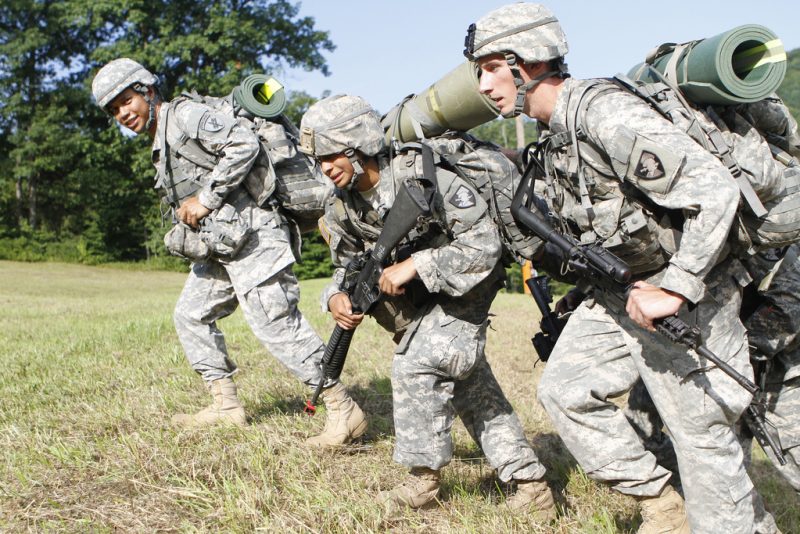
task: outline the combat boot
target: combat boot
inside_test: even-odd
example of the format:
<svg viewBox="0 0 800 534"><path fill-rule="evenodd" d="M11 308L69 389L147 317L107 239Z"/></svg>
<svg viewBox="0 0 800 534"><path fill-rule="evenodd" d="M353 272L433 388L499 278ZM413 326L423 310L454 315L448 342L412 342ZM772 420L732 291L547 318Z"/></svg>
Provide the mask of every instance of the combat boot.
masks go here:
<svg viewBox="0 0 800 534"><path fill-rule="evenodd" d="M640 498L640 508L643 521L638 530L637 534L691 534L682 497L668 484L657 497Z"/></svg>
<svg viewBox="0 0 800 534"><path fill-rule="evenodd" d="M514 495L507 498L506 503L512 510L519 511L525 511L531 514L539 521L549 522L556 519L556 506L552 491L548 484L543 478L539 480L521 481L517 481L517 490Z"/></svg>
<svg viewBox="0 0 800 534"><path fill-rule="evenodd" d="M213 398L211 405L194 414L177 414L172 417L173 424L186 427L205 426L221 423L242 426L246 426L246 419L244 409L238 398L236 385L231 378L223 378L209 382L208 387Z"/></svg>
<svg viewBox="0 0 800 534"><path fill-rule="evenodd" d="M348 393L344 385L340 382L322 391L321 397L326 407L327 418L325 428L321 434L307 439L306 443L313 446L322 447L327 447L343 445L363 435L367 427L367 420L362 410Z"/></svg>
<svg viewBox="0 0 800 534"><path fill-rule="evenodd" d="M408 479L392 490L380 492L378 496L378 501L390 517L406 507L415 509L423 507L435 501L440 488L440 471L422 467L412 468Z"/></svg>

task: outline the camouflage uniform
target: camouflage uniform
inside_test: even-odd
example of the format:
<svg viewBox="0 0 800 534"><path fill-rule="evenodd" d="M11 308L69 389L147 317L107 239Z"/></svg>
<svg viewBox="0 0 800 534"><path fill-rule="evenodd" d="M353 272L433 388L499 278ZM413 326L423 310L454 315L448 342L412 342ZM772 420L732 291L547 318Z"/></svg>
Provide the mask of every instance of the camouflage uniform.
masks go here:
<svg viewBox="0 0 800 534"><path fill-rule="evenodd" d="M290 228L283 214L269 206L259 207L241 185L258 157L260 143L251 130L239 124L232 118L201 103L179 99L161 105L152 152L153 161L158 171L158 185L169 193L176 176L189 174L201 186L197 193L201 204L215 211L208 218L244 222L251 232L239 251L231 258L213 255L208 259L192 262L191 271L175 309L174 318L178 333L189 363L208 382L231 376L238 369L228 356L223 334L217 327L217 321L229 315L241 304L247 322L260 341L296 376L306 384L314 385L320 377L319 365L324 349L323 342L298 310L299 288L292 270L294 257L290 243ZM182 142L183 136L196 140L209 153L222 155L211 171L187 160L170 155L170 149Z"/></svg>
<svg viewBox="0 0 800 534"><path fill-rule="evenodd" d="M459 416L503 481L541 479L545 471L526 439L519 421L496 380L484 354L489 307L504 278L504 272L498 261L501 251L497 228L488 215L487 206L472 186L451 172L437 167L435 179L438 189L433 216L416 227L412 257L421 283L406 290L422 303L417 308L410 305L408 295L383 299L375 313L379 323L388 330L401 333L392 366L392 382L396 439L394 460L410 468L424 467L437 470L450 462L452 455L451 429L455 415ZM374 245L381 230L382 218L392 205L396 188L414 173L422 177L421 162L414 151L395 157L391 162L379 155L380 183L365 195L353 190L340 190L327 208L322 226L323 234L329 242L336 271L333 282L322 295L323 309L338 290L345 266L354 256Z"/></svg>
<svg viewBox="0 0 800 534"><path fill-rule="evenodd" d="M637 278L682 295L696 305L680 313L686 322L699 325L706 346L744 375L752 377L743 327L738 318L742 287L751 280L739 260L719 260L737 207L738 191L725 167L685 134L655 113L641 100L604 81L566 79L558 97L544 142L549 144L546 163L555 179L548 179L545 195L554 212L569 224L582 240L598 240L631 265ZM645 448L624 415L609 399L627 392L641 376L674 438L693 532L752 531L754 488L744 468L742 451L732 427L749 402L751 396L728 377L696 355L640 328L629 319L622 303L597 290L594 295L577 309L557 342L540 383L538 395L568 448L592 478L610 483L620 492L636 496L657 496L671 476ZM653 215L653 206L681 211L686 219L678 247L668 222ZM575 130L575 117L580 116L579 157L563 141Z"/></svg>
<svg viewBox="0 0 800 534"><path fill-rule="evenodd" d="M796 491L800 492L800 403L800 322L800 299L797 294L800 287L800 261L797 257L799 245L792 245L780 261L773 250L746 259L745 264L756 284L769 276L768 281L759 288L759 305L744 323L748 331L750 345L754 350L755 364L765 366L766 375L757 381L764 389L768 430L777 437L787 463L781 466L771 449L764 449L774 466ZM625 412L627 418L644 441L647 449L655 454L662 465L673 466L676 461L672 440L662 431L662 422L644 383L640 381L631 390ZM758 499L756 506L756 531L762 534L770 534L779 531L772 517ZM750 465L753 434L740 423L740 439L744 452L745 465ZM759 361L762 356L768 358L763 362Z"/></svg>
<svg viewBox="0 0 800 534"><path fill-rule="evenodd" d="M771 250L744 258L745 266L758 287L757 309L742 310L756 365L766 366L765 394L768 420L775 426L788 463L781 467L770 450L765 451L775 466L796 490L800 491L800 469L798 465L798 416L800 412L797 378L800 374L800 358L797 334L800 329L800 303L797 298L800 287L800 266L797 259L798 245L793 245L786 250ZM797 157L799 153L800 141L797 124L786 106L776 94L759 102L734 107L735 112L756 129L761 136ZM625 414L661 461L673 463L674 453L670 440L661 432L662 423L643 384L639 383L630 393ZM760 153L746 143L738 150L737 157L752 176L763 167L762 174L776 174L766 167L777 165L769 154ZM752 434L744 432L742 442L745 449L745 460L749 463ZM758 363L762 357L770 358L770 363ZM740 142L741 136L730 139L733 143ZM723 107L718 113L725 115L728 111Z"/></svg>
<svg viewBox="0 0 800 534"><path fill-rule="evenodd" d="M800 257L800 245L791 245L777 266L775 258L768 255L757 255L747 261L747 265L756 280L762 280L772 271L771 279L762 286L761 294L763 301L757 309L745 322L749 335L749 342L755 353L767 357L765 386L767 417L777 433L780 445L787 462L786 466L780 466L770 449L765 450L775 467L796 491L800 492L800 334ZM753 441L749 439L745 442L749 447Z"/></svg>

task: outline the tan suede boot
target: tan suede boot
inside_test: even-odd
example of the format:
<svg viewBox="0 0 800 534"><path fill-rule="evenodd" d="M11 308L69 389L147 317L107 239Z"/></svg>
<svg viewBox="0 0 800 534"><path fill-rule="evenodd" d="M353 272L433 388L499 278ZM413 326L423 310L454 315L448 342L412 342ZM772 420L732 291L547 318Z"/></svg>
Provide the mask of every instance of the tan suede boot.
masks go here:
<svg viewBox="0 0 800 534"><path fill-rule="evenodd" d="M173 424L186 427L203 426L221 423L242 426L246 426L246 419L244 410L238 398L236 385L231 378L222 378L211 382L208 387L213 398L212 404L194 414L177 414L172 417Z"/></svg>
<svg viewBox="0 0 800 534"><path fill-rule="evenodd" d="M643 521L638 530L637 534L691 534L684 506L683 499L671 486L667 485L659 496L639 499L641 513Z"/></svg>
<svg viewBox="0 0 800 534"><path fill-rule="evenodd" d="M537 520L548 522L556 519L557 510L552 491L548 484L545 480L520 481L517 482L517 490L514 495L507 498L506 503L512 510L519 511L525 511L534 516Z"/></svg>
<svg viewBox="0 0 800 534"><path fill-rule="evenodd" d="M398 486L391 490L380 492L377 499L389 517L406 507L415 509L423 507L435 501L440 488L440 471L423 467L412 468L408 478Z"/></svg>
<svg viewBox="0 0 800 534"><path fill-rule="evenodd" d="M367 421L363 412L356 402L350 397L344 385L340 382L322 391L321 397L325 404L327 416L325 428L321 434L307 439L306 443L313 446L322 447L332 447L345 444L363 435L367 427Z"/></svg>

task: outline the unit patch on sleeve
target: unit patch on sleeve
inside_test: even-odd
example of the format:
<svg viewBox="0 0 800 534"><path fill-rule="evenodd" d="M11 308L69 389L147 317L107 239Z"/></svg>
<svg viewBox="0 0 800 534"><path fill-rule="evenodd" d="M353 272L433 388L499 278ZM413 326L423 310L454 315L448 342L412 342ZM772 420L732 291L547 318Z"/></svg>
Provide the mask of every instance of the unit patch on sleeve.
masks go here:
<svg viewBox="0 0 800 534"><path fill-rule="evenodd" d="M474 193L470 189L463 185L461 185L451 197L449 200L450 204L454 205L455 207L463 209L472 207L476 205L476 198Z"/></svg>
<svg viewBox="0 0 800 534"><path fill-rule="evenodd" d="M639 161L633 175L643 179L655 179L663 177L665 173L663 165L657 155L647 151L642 151Z"/></svg>
<svg viewBox="0 0 800 534"><path fill-rule="evenodd" d="M204 130L208 132L213 133L220 131L225 125L217 117L210 113L207 113L202 120L200 127Z"/></svg>

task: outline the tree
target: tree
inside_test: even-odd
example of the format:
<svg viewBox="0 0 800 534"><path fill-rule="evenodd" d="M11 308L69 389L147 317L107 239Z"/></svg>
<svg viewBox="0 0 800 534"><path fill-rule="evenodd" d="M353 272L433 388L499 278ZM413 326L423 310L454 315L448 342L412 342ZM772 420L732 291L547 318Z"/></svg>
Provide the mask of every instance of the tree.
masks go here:
<svg viewBox="0 0 800 534"><path fill-rule="evenodd" d="M492 142L502 147L511 149L517 147L515 119L499 118L478 126L470 130L470 133L483 140ZM524 118L525 143L527 144L537 139L536 123L528 119Z"/></svg>
<svg viewBox="0 0 800 534"><path fill-rule="evenodd" d="M786 76L781 86L777 92L784 100L796 119L800 119L800 49L796 49L787 53L787 69Z"/></svg>
<svg viewBox="0 0 800 534"><path fill-rule="evenodd" d="M298 17L299 7L285 0L123 0L118 2L92 3L94 7L89 11L93 26L98 27L111 23L116 27L117 38L93 51L89 59L98 66L118 57L130 57L141 62L160 77L162 92L168 99L181 90L192 88L201 93L219 95L228 93L246 76L255 72L275 73L288 66L329 73L321 52L335 49L326 32L314 30L314 18Z"/></svg>
<svg viewBox="0 0 800 534"><path fill-rule="evenodd" d="M111 59L124 56L138 60L160 77L162 94L169 98L188 88L215 95L226 94L247 75L255 72L278 73L288 66L328 72L322 52L335 49L326 32L315 30L313 18L298 16L298 6L286 0L94 0L7 0L0 5L0 205L0 237L46 232L66 238L80 236L86 253L113 259L137 259L154 250L162 231L147 139L126 137L93 102L89 89L95 70Z"/></svg>
<svg viewBox="0 0 800 534"><path fill-rule="evenodd" d="M14 188L16 224L20 225L25 219L33 229L39 225L39 190L53 182L55 171L63 167L77 140L69 128L64 136L59 133L58 125L64 113L74 102L75 93L63 93L63 89L70 86L70 71L75 67L75 63L95 41L85 25L75 16L70 2L31 0L9 0L0 6L0 107L0 144L5 145L7 162L1 166L11 169L11 173L2 175L3 184L13 183Z"/></svg>

